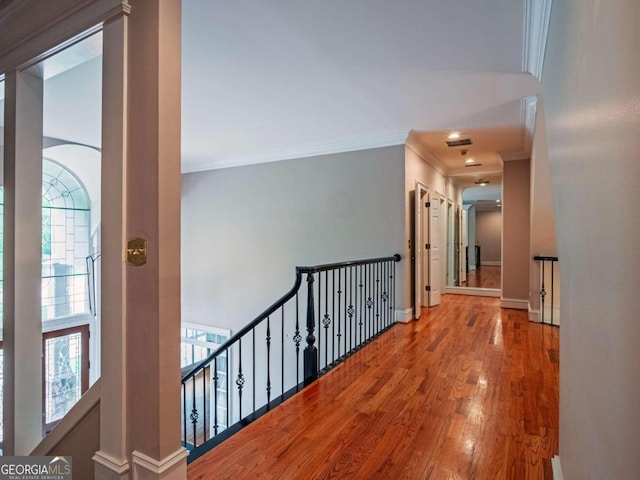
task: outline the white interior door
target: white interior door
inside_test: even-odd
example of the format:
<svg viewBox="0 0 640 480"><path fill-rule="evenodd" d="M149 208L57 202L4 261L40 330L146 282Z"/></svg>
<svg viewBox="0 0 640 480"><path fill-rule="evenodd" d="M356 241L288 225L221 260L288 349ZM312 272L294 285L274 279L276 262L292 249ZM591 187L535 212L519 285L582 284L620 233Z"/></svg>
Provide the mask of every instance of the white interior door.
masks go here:
<svg viewBox="0 0 640 480"><path fill-rule="evenodd" d="M466 283L466 273L467 257L468 235L468 227L467 210L462 209L461 214L461 256L460 273L461 283Z"/></svg>
<svg viewBox="0 0 640 480"><path fill-rule="evenodd" d="M414 270L415 274L414 281L415 286L414 299L414 318L419 320L421 313L421 307L423 303L423 292L425 291L424 280L423 255L424 255L423 222L423 204L426 200L427 196L427 187L416 181L414 207L414 241Z"/></svg>
<svg viewBox="0 0 640 480"><path fill-rule="evenodd" d="M436 193L431 197L429 213L429 241L430 245L429 254L429 283L430 287L429 300L429 306L433 306L441 303L443 278L442 257L443 246L442 235L441 207L443 203L442 196Z"/></svg>

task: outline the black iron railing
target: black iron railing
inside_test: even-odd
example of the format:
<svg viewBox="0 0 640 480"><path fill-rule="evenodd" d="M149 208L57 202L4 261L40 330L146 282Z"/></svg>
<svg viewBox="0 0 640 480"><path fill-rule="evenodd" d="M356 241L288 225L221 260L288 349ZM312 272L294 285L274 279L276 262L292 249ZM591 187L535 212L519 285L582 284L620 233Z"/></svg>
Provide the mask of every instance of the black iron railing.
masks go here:
<svg viewBox="0 0 640 480"><path fill-rule="evenodd" d="M296 278L292 289L205 359L190 368L184 369L182 379L182 443L191 452L187 461L192 461L266 412L308 385L380 334L395 324L395 263L400 261L400 254L389 257L345 262L309 267L296 267ZM300 292L304 279L307 287Z"/></svg>
<svg viewBox="0 0 640 480"><path fill-rule="evenodd" d="M556 263L558 262L558 257L552 256L534 256L534 260L540 262L541 274L540 301L540 322L555 325L554 320L555 300L554 296L556 287L555 282L555 278L557 271ZM545 304L548 294L550 297L550 302L549 307L550 313L550 317L549 321L545 321L546 315L545 316L546 309ZM549 277L546 273L550 273Z"/></svg>

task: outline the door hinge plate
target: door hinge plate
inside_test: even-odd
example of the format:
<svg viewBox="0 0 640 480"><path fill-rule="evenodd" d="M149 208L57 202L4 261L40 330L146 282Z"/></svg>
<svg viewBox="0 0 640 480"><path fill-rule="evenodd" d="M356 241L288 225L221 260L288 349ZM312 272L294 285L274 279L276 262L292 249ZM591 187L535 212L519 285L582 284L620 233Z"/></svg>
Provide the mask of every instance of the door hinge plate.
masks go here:
<svg viewBox="0 0 640 480"><path fill-rule="evenodd" d="M430 292L431 291L431 287L429 286L427 286L425 287L426 291Z"/></svg>
<svg viewBox="0 0 640 480"><path fill-rule="evenodd" d="M425 244L425 248L427 249L431 249L431 247L430 243L426 243L428 244Z"/></svg>
<svg viewBox="0 0 640 480"><path fill-rule="evenodd" d="M426 208L430 208L431 206L431 202L426 202L425 205Z"/></svg>

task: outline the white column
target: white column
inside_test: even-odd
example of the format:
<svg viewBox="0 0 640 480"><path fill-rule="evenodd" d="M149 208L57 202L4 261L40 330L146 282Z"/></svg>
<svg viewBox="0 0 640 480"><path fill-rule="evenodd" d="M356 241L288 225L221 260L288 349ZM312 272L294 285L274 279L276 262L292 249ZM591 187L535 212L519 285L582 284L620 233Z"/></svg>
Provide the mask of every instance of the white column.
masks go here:
<svg viewBox="0 0 640 480"><path fill-rule="evenodd" d="M13 71L5 75L4 236L4 339L4 455L28 455L42 438L42 333L41 310L41 251L42 229L42 147L43 125L43 80L37 72L32 73Z"/></svg>
<svg viewBox="0 0 640 480"><path fill-rule="evenodd" d="M128 16L123 16L106 24L103 31L103 59L102 146L101 197L102 212L101 237L101 394L101 414L100 449L94 456L96 479L129 479L127 431L126 287L126 265L124 259L124 247L126 243L126 171L128 160L127 130L128 32Z"/></svg>
<svg viewBox="0 0 640 480"><path fill-rule="evenodd" d="M127 265L127 371L130 384L128 426L134 479L186 479L186 452L180 445L180 368L179 361L180 315L180 143L181 113L180 108L181 88L181 0L136 0L132 5L129 34L129 139L127 231L128 238L139 237L147 241L147 263L142 266Z"/></svg>
<svg viewBox="0 0 640 480"><path fill-rule="evenodd" d="M181 0L132 0L131 14L108 23L104 28L103 92L102 217L102 334L101 435L100 450L94 455L96 479L138 479L169 480L186 478L186 451L180 446L180 367L179 363L180 307L180 112ZM133 237L143 238L147 245L147 262L137 267L126 263L127 241Z"/></svg>

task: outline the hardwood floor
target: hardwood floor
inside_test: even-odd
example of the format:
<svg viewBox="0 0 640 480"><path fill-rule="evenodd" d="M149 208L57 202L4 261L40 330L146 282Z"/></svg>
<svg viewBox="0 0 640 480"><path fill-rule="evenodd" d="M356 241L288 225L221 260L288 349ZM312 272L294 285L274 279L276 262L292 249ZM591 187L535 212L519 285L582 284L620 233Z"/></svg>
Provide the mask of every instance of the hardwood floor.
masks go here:
<svg viewBox="0 0 640 480"><path fill-rule="evenodd" d="M557 453L558 411L558 328L528 322L526 311L500 309L497 298L445 295L442 305L425 310L421 319L407 324L399 324L312 385L188 466L188 478L192 480L217 479L476 479L552 479L549 458Z"/></svg>
<svg viewBox="0 0 640 480"><path fill-rule="evenodd" d="M490 288L501 289L501 266L482 265L480 269L474 270L467 273L467 280L462 286L478 288Z"/></svg>

